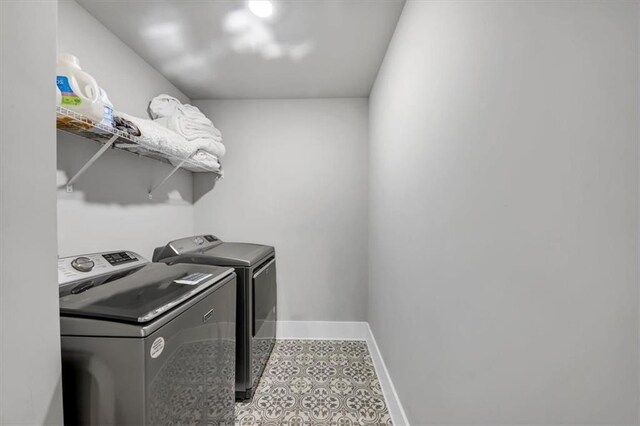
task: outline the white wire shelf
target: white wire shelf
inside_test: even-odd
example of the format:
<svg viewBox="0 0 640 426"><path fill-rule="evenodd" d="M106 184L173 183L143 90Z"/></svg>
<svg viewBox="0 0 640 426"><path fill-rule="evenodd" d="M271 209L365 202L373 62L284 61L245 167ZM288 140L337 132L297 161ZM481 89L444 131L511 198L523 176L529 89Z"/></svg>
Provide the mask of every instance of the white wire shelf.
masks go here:
<svg viewBox="0 0 640 426"><path fill-rule="evenodd" d="M68 192L72 192L74 183L108 148L112 147L170 164L174 167L169 174L157 184L150 188L148 197L152 199L152 193L163 184L180 168L193 172L206 172L213 173L216 180L222 177L222 171L217 158L211 154L207 153L202 154L198 149L186 157L181 157L174 154L149 145L144 139L134 136L115 128L100 123L96 123L84 116L64 107L57 106L56 110L57 116L57 129L80 136L104 144L94 155L65 185ZM200 161L195 157L199 155L207 159L211 159L211 162Z"/></svg>

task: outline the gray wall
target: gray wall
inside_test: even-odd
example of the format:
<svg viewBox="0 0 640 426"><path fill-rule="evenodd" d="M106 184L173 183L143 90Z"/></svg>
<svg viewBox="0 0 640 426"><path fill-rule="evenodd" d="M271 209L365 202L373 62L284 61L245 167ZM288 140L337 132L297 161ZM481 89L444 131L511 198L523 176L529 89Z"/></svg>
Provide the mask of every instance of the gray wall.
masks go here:
<svg viewBox="0 0 640 426"><path fill-rule="evenodd" d="M213 233L228 241L247 241L275 245L278 254L279 320L366 320L367 270L367 112L367 99L316 99L311 100L199 101L194 102L223 132L228 151L223 163L226 176L213 190L202 196L211 186L199 176L194 177L195 229L199 232Z"/></svg>
<svg viewBox="0 0 640 426"><path fill-rule="evenodd" d="M411 424L637 424L638 420L638 127L638 9L637 2L431 2L408 1L370 98L371 167L369 320Z"/></svg>
<svg viewBox="0 0 640 426"><path fill-rule="evenodd" d="M0 120L0 424L7 425L23 424L62 423L60 374L60 350L56 264L56 215L55 162L56 152L54 122L55 87L53 77L55 69L56 2L35 2L1 1L0 6L0 61L1 65ZM29 22L32 28L25 32L24 22Z"/></svg>
<svg viewBox="0 0 640 426"><path fill-rule="evenodd" d="M179 171L149 200L147 196L148 189L172 170L169 165L116 150L110 150L77 181L74 193L68 194L63 187L58 192L58 215L59 255L63 256L96 251L130 249L150 257L154 247L193 233L192 178L189 172ZM74 1L59 1L58 10L58 52L74 54L79 57L82 68L91 74L107 92L116 109L141 117L148 118L146 110L149 100L160 93L168 93L188 103L188 98ZM59 131L58 136L58 184L63 185L99 148L97 144Z"/></svg>

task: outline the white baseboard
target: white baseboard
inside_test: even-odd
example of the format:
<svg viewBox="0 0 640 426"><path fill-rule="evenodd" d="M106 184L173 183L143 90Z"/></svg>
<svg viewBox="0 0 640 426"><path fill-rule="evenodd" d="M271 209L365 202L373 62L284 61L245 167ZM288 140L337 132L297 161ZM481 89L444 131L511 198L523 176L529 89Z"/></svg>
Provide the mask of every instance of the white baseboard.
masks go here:
<svg viewBox="0 0 640 426"><path fill-rule="evenodd" d="M410 426L404 410L381 354L372 331L368 323L366 323L367 333L367 343L382 390L385 397L392 420L394 426Z"/></svg>
<svg viewBox="0 0 640 426"><path fill-rule="evenodd" d="M387 369L368 322L343 322L321 321L278 321L276 333L278 339L303 339L326 340L363 340L367 342L374 366L384 394L394 426L410 426Z"/></svg>
<svg viewBox="0 0 640 426"><path fill-rule="evenodd" d="M278 339L306 339L329 340L366 340L368 333L368 323L364 322L343 322L321 321L278 321L276 324L276 335Z"/></svg>

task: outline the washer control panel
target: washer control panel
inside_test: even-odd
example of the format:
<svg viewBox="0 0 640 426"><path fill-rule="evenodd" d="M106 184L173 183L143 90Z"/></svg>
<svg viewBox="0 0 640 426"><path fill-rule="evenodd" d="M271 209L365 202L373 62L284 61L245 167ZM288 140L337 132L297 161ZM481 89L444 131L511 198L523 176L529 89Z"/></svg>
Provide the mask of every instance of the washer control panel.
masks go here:
<svg viewBox="0 0 640 426"><path fill-rule="evenodd" d="M108 261L111 266L117 266L122 264L129 263L137 261L140 256L127 252L115 252L113 253L102 254L102 257Z"/></svg>
<svg viewBox="0 0 640 426"><path fill-rule="evenodd" d="M126 251L118 251L116 252L108 252L88 254L61 258L58 259L58 285L60 286L75 282L94 278L102 275L114 273L141 266L150 262L134 252Z"/></svg>

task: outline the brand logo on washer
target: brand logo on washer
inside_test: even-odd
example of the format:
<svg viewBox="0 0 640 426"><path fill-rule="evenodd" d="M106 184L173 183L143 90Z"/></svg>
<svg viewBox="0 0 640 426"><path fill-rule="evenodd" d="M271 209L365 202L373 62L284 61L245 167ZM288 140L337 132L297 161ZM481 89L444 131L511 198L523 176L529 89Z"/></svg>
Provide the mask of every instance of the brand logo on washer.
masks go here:
<svg viewBox="0 0 640 426"><path fill-rule="evenodd" d="M165 345L165 341L163 337L159 337L154 340L154 341L151 346L150 351L150 355L152 358L156 358L160 356L163 351Z"/></svg>

